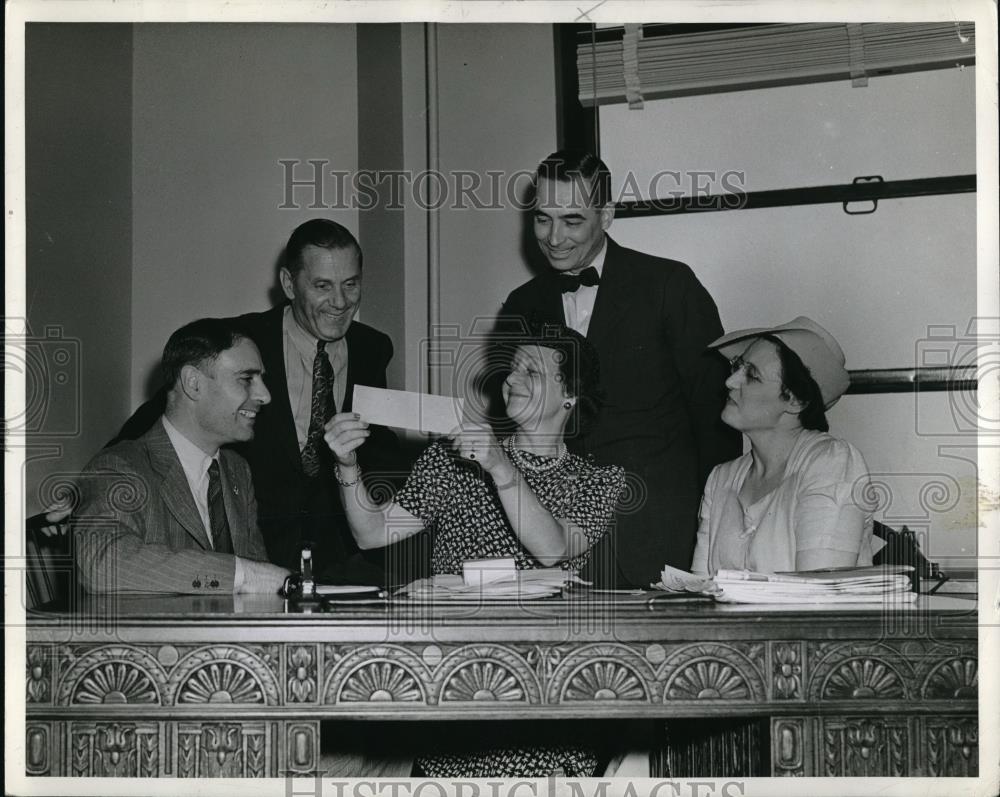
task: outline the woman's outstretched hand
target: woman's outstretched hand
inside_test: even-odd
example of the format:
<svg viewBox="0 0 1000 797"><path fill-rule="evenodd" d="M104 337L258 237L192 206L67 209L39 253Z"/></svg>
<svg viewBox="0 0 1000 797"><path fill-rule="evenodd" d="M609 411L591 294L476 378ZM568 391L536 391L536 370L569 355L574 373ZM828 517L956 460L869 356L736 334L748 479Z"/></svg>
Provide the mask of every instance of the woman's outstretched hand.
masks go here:
<svg viewBox="0 0 1000 797"><path fill-rule="evenodd" d="M362 445L370 434L367 423L361 420L360 414L349 412L335 414L327 423L325 429L324 439L339 464L345 467L355 466L357 462L356 449Z"/></svg>

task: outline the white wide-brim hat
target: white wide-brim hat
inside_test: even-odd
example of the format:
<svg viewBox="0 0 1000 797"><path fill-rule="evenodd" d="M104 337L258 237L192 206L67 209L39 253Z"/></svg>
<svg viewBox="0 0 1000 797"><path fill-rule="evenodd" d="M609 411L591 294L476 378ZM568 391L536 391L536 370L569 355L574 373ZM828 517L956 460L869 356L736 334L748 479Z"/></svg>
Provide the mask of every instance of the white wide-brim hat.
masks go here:
<svg viewBox="0 0 1000 797"><path fill-rule="evenodd" d="M777 338L798 355L818 385L826 408L832 407L850 385L850 378L845 366L845 356L840 346L830 333L819 324L804 316L800 316L789 322L769 328L753 328L728 333L709 344L709 348L717 349L725 356L731 359L746 350L748 339L767 334Z"/></svg>

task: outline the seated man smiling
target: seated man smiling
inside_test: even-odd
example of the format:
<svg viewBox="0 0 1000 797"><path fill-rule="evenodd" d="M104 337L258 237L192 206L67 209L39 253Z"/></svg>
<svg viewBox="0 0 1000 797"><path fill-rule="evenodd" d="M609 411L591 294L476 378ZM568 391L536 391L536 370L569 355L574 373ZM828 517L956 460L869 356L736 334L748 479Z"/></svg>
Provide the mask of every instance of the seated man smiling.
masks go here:
<svg viewBox="0 0 1000 797"><path fill-rule="evenodd" d="M72 521L78 567L83 585L90 592L139 592L221 594L237 592L276 593L289 571L266 562L266 551L257 523L256 502L248 465L240 455L220 447L253 438L256 415L271 399L262 379L263 368L257 346L223 319L202 319L184 326L169 337L161 362L168 386L166 409L160 419L138 440L124 441L100 452L86 467L80 479L81 501Z"/></svg>

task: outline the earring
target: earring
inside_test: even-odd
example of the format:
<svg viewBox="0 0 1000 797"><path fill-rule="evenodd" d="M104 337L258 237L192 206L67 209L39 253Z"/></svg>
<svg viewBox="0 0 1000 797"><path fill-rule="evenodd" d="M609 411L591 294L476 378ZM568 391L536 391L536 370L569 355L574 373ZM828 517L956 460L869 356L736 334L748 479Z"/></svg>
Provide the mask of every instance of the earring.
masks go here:
<svg viewBox="0 0 1000 797"><path fill-rule="evenodd" d="M573 403L569 401L565 401L563 405L564 409L569 410L573 409Z"/></svg>

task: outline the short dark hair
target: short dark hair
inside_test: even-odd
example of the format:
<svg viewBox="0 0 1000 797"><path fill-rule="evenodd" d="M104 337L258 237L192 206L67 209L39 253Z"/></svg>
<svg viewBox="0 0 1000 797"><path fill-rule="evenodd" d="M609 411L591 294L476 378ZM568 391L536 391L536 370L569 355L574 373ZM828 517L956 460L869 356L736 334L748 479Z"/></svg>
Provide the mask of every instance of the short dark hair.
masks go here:
<svg viewBox="0 0 1000 797"><path fill-rule="evenodd" d="M782 373L782 383L781 394L786 400L793 396L805 406L798 416L803 428L824 432L829 431L829 425L825 415L825 407L820 388L799 356L776 336L767 334L759 336L777 347Z"/></svg>
<svg viewBox="0 0 1000 797"><path fill-rule="evenodd" d="M282 264L294 277L303 267L303 252L307 246L314 246L325 249L336 250L353 248L357 255L359 267L363 267L363 255L360 245L352 233L341 224L325 218L316 218L299 225L292 233L285 247Z"/></svg>
<svg viewBox="0 0 1000 797"><path fill-rule="evenodd" d="M583 178L589 187L588 203L593 206L602 207L611 201L611 177L609 169L601 159L591 152L577 149L563 149L552 153L541 162L537 168L534 179L535 189L540 178L564 182L571 182Z"/></svg>
<svg viewBox="0 0 1000 797"><path fill-rule="evenodd" d="M543 323L533 322L528 324L527 335L510 341L510 356L512 357L516 347L534 345L556 351L559 373L567 395L577 399L574 409L566 428L569 437L589 429L597 418L605 396L600 386L600 369L598 355L595 348L583 335L559 323L547 322Z"/></svg>
<svg viewBox="0 0 1000 797"><path fill-rule="evenodd" d="M229 319L203 318L191 322L176 330L169 338L163 351L161 365L167 389L172 388L178 381L182 368L187 365L199 366L208 361L214 361L222 352L231 348L247 336Z"/></svg>

